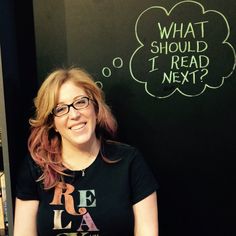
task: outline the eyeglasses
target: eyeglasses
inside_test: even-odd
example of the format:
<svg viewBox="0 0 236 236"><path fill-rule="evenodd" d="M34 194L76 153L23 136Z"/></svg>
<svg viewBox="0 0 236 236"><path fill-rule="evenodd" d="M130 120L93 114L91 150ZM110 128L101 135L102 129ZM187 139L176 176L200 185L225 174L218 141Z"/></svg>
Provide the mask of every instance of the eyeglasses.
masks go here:
<svg viewBox="0 0 236 236"><path fill-rule="evenodd" d="M70 104L64 104L56 106L52 111L52 114L55 116L60 117L69 113L70 109L70 107L72 107L76 110L80 110L85 108L88 107L90 99L92 102L93 100L87 97L82 97L77 99L72 103Z"/></svg>

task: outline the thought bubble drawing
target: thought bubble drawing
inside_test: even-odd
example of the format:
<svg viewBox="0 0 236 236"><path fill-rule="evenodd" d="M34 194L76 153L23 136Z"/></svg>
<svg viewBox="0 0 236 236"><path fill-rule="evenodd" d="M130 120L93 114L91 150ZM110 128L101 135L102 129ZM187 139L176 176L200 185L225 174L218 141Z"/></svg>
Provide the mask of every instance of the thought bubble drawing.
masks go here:
<svg viewBox="0 0 236 236"><path fill-rule="evenodd" d="M154 6L147 9L142 12L137 19L135 25L135 35L139 45L135 50L130 58L129 67L130 73L133 79L138 82L144 84L145 90L149 95L159 98L167 98L177 92L185 96L192 97L202 94L207 88L216 89L222 86L225 79L231 75L235 69L236 55L233 46L227 41L230 34L230 28L226 18L223 14L215 10L205 10L203 5L194 1L182 1L173 6L169 11L160 6Z"/></svg>
<svg viewBox="0 0 236 236"><path fill-rule="evenodd" d="M123 67L123 59L121 57L118 57L114 58L112 62L112 66L115 68L118 68L119 69ZM103 67L102 71L102 75L107 78L108 78L112 75L112 71L111 71L110 67L106 67L108 66L104 67Z"/></svg>
<svg viewBox="0 0 236 236"><path fill-rule="evenodd" d="M124 63L123 64L123 59L121 57L117 57L113 59L112 62L112 67L116 69L118 69L122 68ZM112 69L111 71L110 67L106 66L102 68L102 73L103 77L108 78L110 78L112 75ZM103 83L101 81L97 81L94 83L96 83L98 87L102 89L103 87Z"/></svg>

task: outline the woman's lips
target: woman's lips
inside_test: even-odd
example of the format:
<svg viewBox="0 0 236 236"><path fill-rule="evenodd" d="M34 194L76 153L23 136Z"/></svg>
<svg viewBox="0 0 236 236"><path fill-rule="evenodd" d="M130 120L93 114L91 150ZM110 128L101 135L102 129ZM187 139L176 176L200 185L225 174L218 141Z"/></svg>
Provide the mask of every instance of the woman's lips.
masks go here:
<svg viewBox="0 0 236 236"><path fill-rule="evenodd" d="M72 130L77 131L75 130L79 130L83 128L84 128L84 127L86 124L86 122L82 123L81 123L77 125L75 125L69 128Z"/></svg>

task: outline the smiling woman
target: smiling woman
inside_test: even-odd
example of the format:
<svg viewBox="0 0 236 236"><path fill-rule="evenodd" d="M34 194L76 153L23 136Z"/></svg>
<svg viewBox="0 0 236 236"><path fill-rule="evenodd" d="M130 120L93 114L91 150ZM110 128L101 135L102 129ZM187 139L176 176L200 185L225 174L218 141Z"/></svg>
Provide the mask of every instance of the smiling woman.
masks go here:
<svg viewBox="0 0 236 236"><path fill-rule="evenodd" d="M91 155L95 158L100 148L99 138L98 140L95 133L96 123L96 114L94 105L91 102L89 105L89 100L84 99L87 95L85 91L81 88L74 84L74 82L68 81L61 86L59 92L58 103L62 105L57 105L57 108L63 106L68 107L68 112L59 117L55 115L54 122L55 130L60 134L62 146L62 158L63 162L66 158L66 163L70 163L71 168L73 165L73 169L84 169L88 165L86 157ZM86 106L79 108L81 109L74 108L73 103L78 105L78 100L83 100L87 101ZM78 150L83 150L83 153L80 153L79 157L80 161L78 161ZM72 101L72 105L66 105L66 103L71 103ZM72 150L76 151L73 154ZM69 107L73 106L73 109Z"/></svg>
<svg viewBox="0 0 236 236"><path fill-rule="evenodd" d="M129 145L109 140L114 138L117 127L116 120L105 102L103 92L94 82L92 78L86 71L76 68L70 69L59 69L50 74L41 86L35 99L36 112L35 117L30 119L31 131L28 143L29 153L19 170L17 187L14 236L29 236L41 235L45 236L60 235L95 235L104 236L108 235L139 236L145 235L158 236L158 219L156 191L158 186L152 174L139 151Z"/></svg>

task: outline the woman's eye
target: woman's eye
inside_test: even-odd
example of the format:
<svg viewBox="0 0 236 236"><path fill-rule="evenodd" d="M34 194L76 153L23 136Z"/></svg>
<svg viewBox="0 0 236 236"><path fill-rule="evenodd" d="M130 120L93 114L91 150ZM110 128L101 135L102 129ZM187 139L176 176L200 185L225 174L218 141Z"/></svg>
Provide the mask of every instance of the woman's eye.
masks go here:
<svg viewBox="0 0 236 236"><path fill-rule="evenodd" d="M76 101L75 100L74 106L77 107L84 107L82 106L86 105L87 102L86 99L82 99L84 98L80 99Z"/></svg>
<svg viewBox="0 0 236 236"><path fill-rule="evenodd" d="M58 113L65 113L63 112L67 111L67 106L60 106L55 108L55 111L58 115Z"/></svg>

